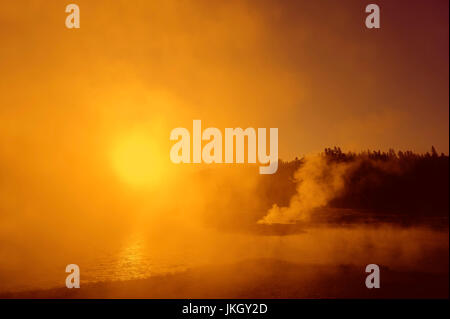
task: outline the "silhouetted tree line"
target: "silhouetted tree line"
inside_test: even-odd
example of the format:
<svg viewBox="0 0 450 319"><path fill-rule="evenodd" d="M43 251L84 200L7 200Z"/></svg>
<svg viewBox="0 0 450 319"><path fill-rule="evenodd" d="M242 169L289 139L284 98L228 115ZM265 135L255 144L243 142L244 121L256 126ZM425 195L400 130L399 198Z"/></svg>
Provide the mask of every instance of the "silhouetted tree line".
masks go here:
<svg viewBox="0 0 450 319"><path fill-rule="evenodd" d="M439 154L433 146L430 153L418 154L411 151L400 151L396 152L392 149L387 152L368 150L360 153L350 152L344 152L338 147L324 149L322 155L328 164L337 164L341 163L350 164L352 168L344 176L345 186L344 191L329 203L329 207L380 211L398 214L405 214L419 216L448 216L449 208L449 157L443 153ZM288 162L280 161L277 174L262 177L260 188L264 206L269 207L274 203L281 205L288 205L290 198L296 193L296 182L293 175L304 163L305 159L296 159Z"/></svg>
<svg viewBox="0 0 450 319"><path fill-rule="evenodd" d="M440 158L444 159L445 157L448 161L448 157L442 152L439 156L433 145L431 148L431 153L427 152L424 154L418 154L411 151L401 151L395 152L395 150L391 149L388 152L374 151L369 150L358 153L350 152L343 152L339 147L329 148L325 148L323 155L330 161L338 162L342 162L351 161L360 158L367 158L372 160L385 161L403 161L406 163L411 163L416 162L419 160L432 160L434 161Z"/></svg>

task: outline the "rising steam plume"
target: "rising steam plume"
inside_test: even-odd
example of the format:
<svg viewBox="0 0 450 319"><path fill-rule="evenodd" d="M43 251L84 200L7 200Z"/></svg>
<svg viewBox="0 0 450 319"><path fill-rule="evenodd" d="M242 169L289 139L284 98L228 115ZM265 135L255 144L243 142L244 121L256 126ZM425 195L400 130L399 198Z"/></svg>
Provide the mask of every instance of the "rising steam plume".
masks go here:
<svg viewBox="0 0 450 319"><path fill-rule="evenodd" d="M271 207L263 218L257 222L261 224L287 224L294 223L299 220L303 220L308 218L313 210L326 206L330 200L341 194L345 187L345 176L355 167L355 163L329 163L324 156L317 155L305 158L305 163L296 172L294 176L297 184L296 193L291 199L288 207L279 207L276 203Z"/></svg>
<svg viewBox="0 0 450 319"><path fill-rule="evenodd" d="M366 154L358 157L348 158L348 160L331 160L324 154L306 157L302 166L295 172L294 177L296 184L296 192L291 198L288 207L281 207L275 204L268 210L266 215L257 222L260 224L291 224L300 221L308 220L312 213L318 209L325 208L332 200L344 195L349 182L357 174L358 170L370 167L377 172L382 172L397 175L402 175L410 164L404 163L398 159L389 161L372 159ZM358 178L359 180L358 185L380 183L373 174L361 173ZM352 185L353 188L358 186Z"/></svg>

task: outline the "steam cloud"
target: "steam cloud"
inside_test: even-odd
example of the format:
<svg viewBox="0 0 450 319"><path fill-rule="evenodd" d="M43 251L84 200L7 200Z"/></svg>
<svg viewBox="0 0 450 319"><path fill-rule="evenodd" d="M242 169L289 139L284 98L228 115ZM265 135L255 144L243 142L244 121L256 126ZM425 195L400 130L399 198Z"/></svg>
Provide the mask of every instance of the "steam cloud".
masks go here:
<svg viewBox="0 0 450 319"><path fill-rule="evenodd" d="M298 169L294 176L297 183L297 192L291 199L288 207L280 207L275 203L266 215L257 222L261 224L272 224L276 223L283 224L287 224L294 223L299 220L306 219L314 209L325 207L328 202L340 194L345 189L345 177L354 166L355 168L355 163L328 163L324 157L320 156L313 156L305 159L304 165Z"/></svg>

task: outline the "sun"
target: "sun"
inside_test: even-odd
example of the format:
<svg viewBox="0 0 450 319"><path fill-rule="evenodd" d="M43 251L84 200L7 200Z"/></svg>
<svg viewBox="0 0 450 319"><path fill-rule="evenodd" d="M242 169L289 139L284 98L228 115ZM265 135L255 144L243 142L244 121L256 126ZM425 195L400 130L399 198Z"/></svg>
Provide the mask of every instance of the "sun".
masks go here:
<svg viewBox="0 0 450 319"><path fill-rule="evenodd" d="M164 150L150 134L143 132L133 132L118 139L112 151L112 161L113 169L121 180L131 186L136 187L156 187L161 186L165 179L168 172L167 155Z"/></svg>

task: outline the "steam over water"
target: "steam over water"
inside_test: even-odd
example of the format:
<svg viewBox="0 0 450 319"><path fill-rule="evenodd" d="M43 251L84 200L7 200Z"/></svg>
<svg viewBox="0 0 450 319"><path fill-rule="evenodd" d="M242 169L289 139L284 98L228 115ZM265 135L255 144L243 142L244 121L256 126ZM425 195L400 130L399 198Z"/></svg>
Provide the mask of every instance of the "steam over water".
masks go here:
<svg viewBox="0 0 450 319"><path fill-rule="evenodd" d="M203 265L220 265L261 258L268 258L302 264L324 265L328 266L353 265L361 268L362 273L366 264L375 263L399 271L418 271L434 273L444 273L448 267L448 230L439 230L423 227L407 228L386 224L375 226L358 225L350 227L321 227L308 229L304 232L282 236L274 235L259 235L244 233L223 233L204 228L187 229L175 240L171 241L162 236L157 240L150 232L140 231L128 236L116 244L107 245L92 243L84 247L62 251L54 250L41 250L39 257L40 262L33 264L33 258L20 260L17 264L3 263L0 269L1 286L0 291L38 290L65 286L65 266L70 263L79 264L81 271L81 286L89 283L141 279L164 274L176 273Z"/></svg>

